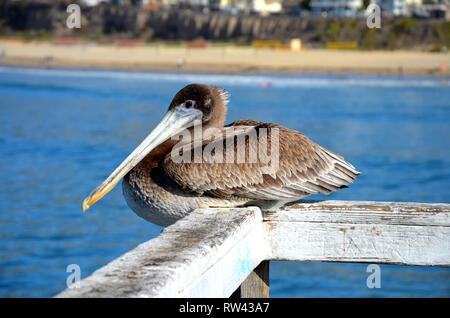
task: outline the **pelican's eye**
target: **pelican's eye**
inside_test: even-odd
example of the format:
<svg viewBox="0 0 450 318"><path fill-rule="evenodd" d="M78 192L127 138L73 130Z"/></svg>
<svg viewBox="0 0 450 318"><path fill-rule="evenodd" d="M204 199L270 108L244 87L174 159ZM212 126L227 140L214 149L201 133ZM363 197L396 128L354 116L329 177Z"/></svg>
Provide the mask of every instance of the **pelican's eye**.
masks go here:
<svg viewBox="0 0 450 318"><path fill-rule="evenodd" d="M187 108L191 108L194 104L195 103L191 100L187 100L185 103L185 107Z"/></svg>

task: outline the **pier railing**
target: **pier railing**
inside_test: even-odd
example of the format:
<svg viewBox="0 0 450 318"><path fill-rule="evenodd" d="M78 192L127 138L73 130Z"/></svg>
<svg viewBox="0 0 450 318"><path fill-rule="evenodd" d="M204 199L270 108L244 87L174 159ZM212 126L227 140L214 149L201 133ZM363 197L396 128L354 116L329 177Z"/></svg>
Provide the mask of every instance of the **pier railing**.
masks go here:
<svg viewBox="0 0 450 318"><path fill-rule="evenodd" d="M262 213L258 207L219 209L199 209L165 229L159 236L142 244L101 268L80 282L80 286L68 288L56 297L227 297L231 296L250 297L269 297L269 260L347 262L442 266L450 266L450 204L350 201L319 201L296 204L278 212Z"/></svg>

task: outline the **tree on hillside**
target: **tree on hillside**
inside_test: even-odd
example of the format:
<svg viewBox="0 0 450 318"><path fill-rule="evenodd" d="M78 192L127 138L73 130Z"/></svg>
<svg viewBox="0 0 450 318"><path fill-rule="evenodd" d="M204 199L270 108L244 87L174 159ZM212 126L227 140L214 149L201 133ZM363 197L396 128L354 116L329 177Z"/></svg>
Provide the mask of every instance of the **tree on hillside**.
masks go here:
<svg viewBox="0 0 450 318"><path fill-rule="evenodd" d="M311 9L310 2L311 4L311 0L302 0L300 6L301 4L301 8L305 10L309 10Z"/></svg>

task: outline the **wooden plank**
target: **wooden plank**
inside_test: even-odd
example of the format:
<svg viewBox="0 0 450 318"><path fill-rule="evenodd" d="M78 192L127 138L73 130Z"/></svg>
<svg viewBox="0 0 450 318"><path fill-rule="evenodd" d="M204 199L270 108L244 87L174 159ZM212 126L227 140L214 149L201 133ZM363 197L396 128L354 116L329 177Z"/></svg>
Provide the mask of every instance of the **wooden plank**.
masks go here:
<svg viewBox="0 0 450 318"><path fill-rule="evenodd" d="M265 213L264 222L268 232L270 259L275 260L354 262L383 263L417 265L431 265L450 266L450 204L436 204L362 201L355 202L349 201L325 201L297 204L275 213Z"/></svg>
<svg viewBox="0 0 450 318"><path fill-rule="evenodd" d="M355 223L366 224L415 225L431 226L435 225L450 226L450 204L434 203L389 202L361 201L337 201L329 200L327 201L307 201L291 205L285 209L277 212L265 212L264 217L265 221L269 221L276 217L276 221L295 222L301 221L318 223L322 222L343 223L351 224Z"/></svg>
<svg viewBox="0 0 450 318"><path fill-rule="evenodd" d="M144 243L98 270L88 277L82 280L79 288L68 288L56 297L227 297L235 291L258 264L267 257L263 225L261 211L257 208L246 208L244 209L203 209L197 210L167 228L156 238Z"/></svg>
<svg viewBox="0 0 450 318"><path fill-rule="evenodd" d="M241 285L239 289L241 298L269 298L269 261L262 261Z"/></svg>

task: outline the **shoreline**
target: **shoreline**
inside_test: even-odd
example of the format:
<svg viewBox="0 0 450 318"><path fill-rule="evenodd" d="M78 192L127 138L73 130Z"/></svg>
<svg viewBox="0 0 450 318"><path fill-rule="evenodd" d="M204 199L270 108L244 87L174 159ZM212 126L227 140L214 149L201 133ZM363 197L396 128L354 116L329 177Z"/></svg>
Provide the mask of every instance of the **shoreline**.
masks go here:
<svg viewBox="0 0 450 318"><path fill-rule="evenodd" d="M4 64L0 63L0 69L13 69L32 70L63 71L71 72L71 71L108 73L109 72L138 73L149 74L153 73L157 74L190 75L223 75L228 76L235 75L252 76L250 75L272 76L276 75L283 76L287 76L291 75L296 76L312 76L310 78L326 76L334 76L337 78L344 76L357 76L362 78L369 77L377 77L414 79L419 78L435 80L439 79L447 81L450 80L450 75L424 74L419 73L415 74L383 73L346 71L338 72L328 72L298 71L284 72L261 70L263 71L242 71L228 72L209 70L208 71L194 70L164 69L148 68L150 69L136 68L98 67L94 67L54 65L50 66L26 64Z"/></svg>
<svg viewBox="0 0 450 318"><path fill-rule="evenodd" d="M64 46L45 42L34 42L28 43L0 40L0 66L9 66L51 68L82 68L106 70L176 71L194 73L222 73L226 74L247 73L300 73L323 74L353 73L367 75L420 75L450 77L450 53L435 53L411 51L360 51L356 50L344 51L315 49L298 51L281 51L266 49L257 49L249 47L213 47L198 49L190 49L182 47L154 46L120 47L113 46L91 45Z"/></svg>

